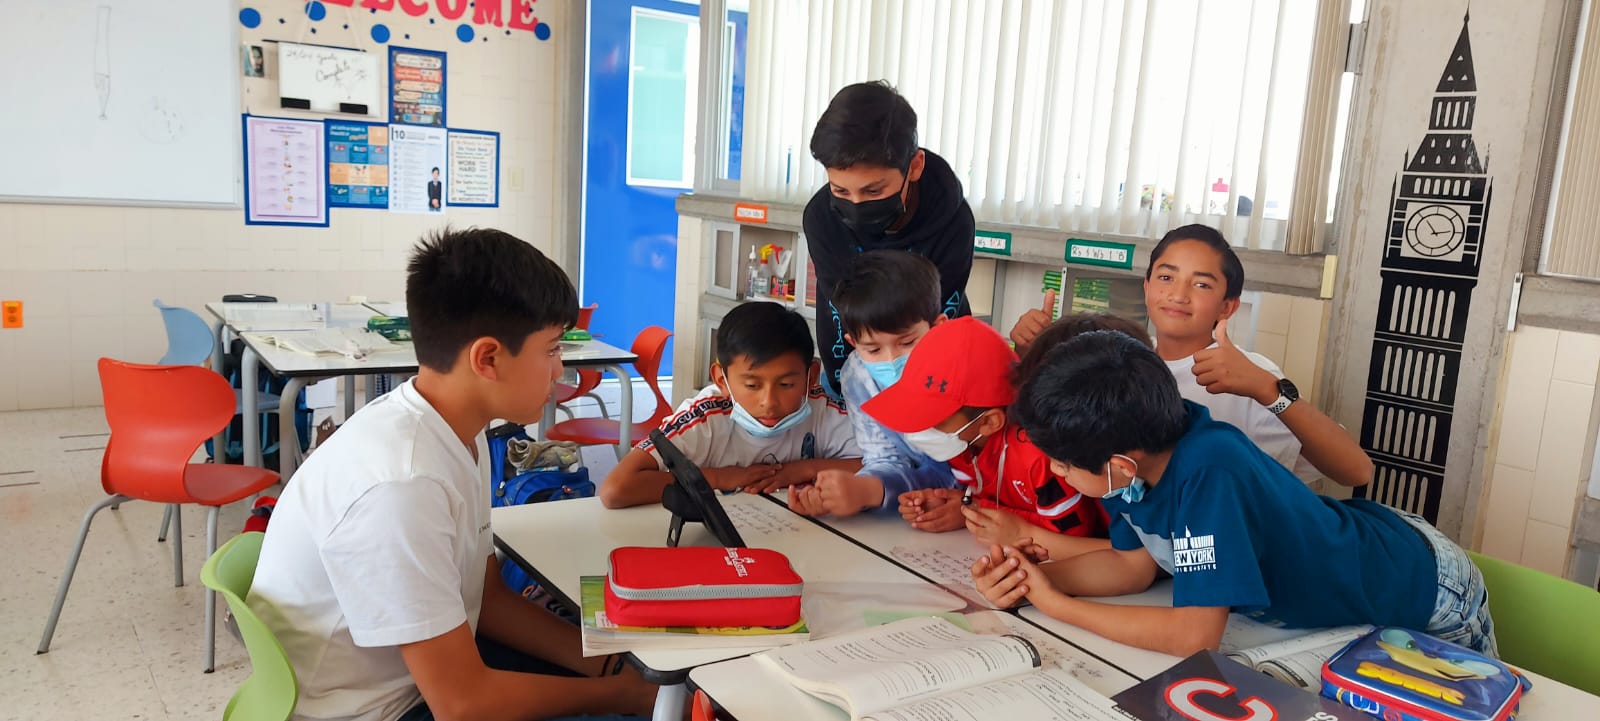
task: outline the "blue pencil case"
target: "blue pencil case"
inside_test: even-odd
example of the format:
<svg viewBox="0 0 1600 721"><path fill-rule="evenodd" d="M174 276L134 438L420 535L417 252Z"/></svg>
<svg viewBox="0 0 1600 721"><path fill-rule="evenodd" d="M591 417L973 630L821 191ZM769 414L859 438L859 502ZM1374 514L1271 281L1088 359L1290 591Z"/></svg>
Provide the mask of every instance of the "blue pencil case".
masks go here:
<svg viewBox="0 0 1600 721"><path fill-rule="evenodd" d="M1384 626L1352 642L1327 662L1322 671L1322 695L1387 721L1509 721L1514 718L1523 694L1530 686L1525 678L1503 663L1466 648L1416 631Z"/></svg>

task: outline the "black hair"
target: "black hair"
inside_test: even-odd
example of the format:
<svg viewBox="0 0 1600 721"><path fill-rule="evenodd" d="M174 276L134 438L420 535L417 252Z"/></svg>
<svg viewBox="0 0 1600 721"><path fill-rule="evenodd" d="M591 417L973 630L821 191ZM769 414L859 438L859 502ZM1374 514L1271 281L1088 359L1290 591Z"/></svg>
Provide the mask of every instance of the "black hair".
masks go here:
<svg viewBox="0 0 1600 721"><path fill-rule="evenodd" d="M744 356L753 368L789 353L797 354L803 364L808 364L813 360L815 345L812 332L803 317L794 310L775 302L745 302L728 312L723 318L716 332L716 360L726 372L737 357Z"/></svg>
<svg viewBox="0 0 1600 721"><path fill-rule="evenodd" d="M436 167L433 167L431 171L432 173L436 173L440 172L440 168Z"/></svg>
<svg viewBox="0 0 1600 721"><path fill-rule="evenodd" d="M1034 340L1013 370L1012 379L1013 385L1020 387L1029 379L1043 362L1047 353L1057 346L1083 333L1100 330L1111 330L1125 333L1149 347L1153 345L1144 327L1134 321L1107 313L1068 313L1045 328Z"/></svg>
<svg viewBox="0 0 1600 721"><path fill-rule="evenodd" d="M926 258L906 251L890 250L876 250L858 254L829 296L844 331L858 337L865 332L898 332L906 330L920 321L933 322L942 312L940 300L940 280L937 267Z"/></svg>
<svg viewBox="0 0 1600 721"><path fill-rule="evenodd" d="M846 168L861 164L907 171L918 149L916 113L908 102L885 80L848 85L836 94L818 120L810 140L811 154L826 168Z"/></svg>
<svg viewBox="0 0 1600 721"><path fill-rule="evenodd" d="M462 350L481 337L492 337L514 354L519 353L528 335L554 327L569 328L576 322L578 309L575 289L563 270L533 246L503 231L485 228L445 229L426 234L415 247L407 268L406 301L416 357L419 365L441 372L449 372Z"/></svg>
<svg viewBox="0 0 1600 721"><path fill-rule="evenodd" d="M1192 224L1172 229L1166 233L1152 251L1145 278L1150 279L1159 259L1171 244L1182 241L1198 241L1210 247L1219 254L1225 283L1224 296L1227 300L1237 299L1241 295L1244 276L1242 264L1233 248L1219 230L1203 224Z"/></svg>
<svg viewBox="0 0 1600 721"><path fill-rule="evenodd" d="M1011 412L1031 441L1050 458L1084 470L1097 471L1114 455L1131 451L1160 452L1171 449L1187 430L1187 413L1171 372L1153 350L1127 334L1116 331L1091 331L1077 336L1049 351L1032 377L1021 388Z"/></svg>

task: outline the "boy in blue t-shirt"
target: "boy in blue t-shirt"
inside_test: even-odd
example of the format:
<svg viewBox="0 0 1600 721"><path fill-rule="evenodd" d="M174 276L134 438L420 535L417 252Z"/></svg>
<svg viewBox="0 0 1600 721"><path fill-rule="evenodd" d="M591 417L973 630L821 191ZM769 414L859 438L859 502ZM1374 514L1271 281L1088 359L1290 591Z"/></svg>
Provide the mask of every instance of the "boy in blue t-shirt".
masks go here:
<svg viewBox="0 0 1600 721"><path fill-rule="evenodd" d="M1101 497L1112 520L1112 548L1040 566L1016 548L995 546L971 568L978 588L997 605L1008 607L1025 597L1046 614L1122 643L1183 656L1219 645L1230 610L1295 629L1365 623L1404 626L1493 655L1496 651L1483 577L1463 551L1421 518L1362 499L1340 501L1314 494L1232 426L1214 421L1204 407L1181 399L1172 376L1155 353L1125 334L1103 331L1084 334L1053 350L1020 391L1012 413L1036 445L1050 457L1053 470L1082 493ZM1121 606L1085 601L1078 596L1111 596L1143 591L1156 579L1160 570L1173 575L1173 607Z"/></svg>

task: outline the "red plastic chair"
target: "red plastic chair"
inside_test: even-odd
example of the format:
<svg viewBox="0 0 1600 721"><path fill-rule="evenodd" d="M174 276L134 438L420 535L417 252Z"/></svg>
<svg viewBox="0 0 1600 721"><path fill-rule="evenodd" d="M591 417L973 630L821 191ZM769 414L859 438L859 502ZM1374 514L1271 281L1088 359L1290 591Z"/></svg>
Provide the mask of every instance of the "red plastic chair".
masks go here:
<svg viewBox="0 0 1600 721"><path fill-rule="evenodd" d="M596 370L576 369L577 385L556 382L553 396L558 408L567 414L569 418L574 417L571 410L562 405L581 397L590 397L597 403L602 417L609 418L609 412L603 400L594 392L603 378L603 374ZM594 313L599 304L596 303L580 308L574 328L588 330Z"/></svg>
<svg viewBox="0 0 1600 721"><path fill-rule="evenodd" d="M703 690L697 689L693 695L691 721L718 721L715 711L715 707L711 699Z"/></svg>
<svg viewBox="0 0 1600 721"><path fill-rule="evenodd" d="M207 558L216 552L218 515L220 507L249 497L279 482L277 473L261 468L223 464L189 462L201 444L224 428L235 414L235 392L221 375L200 366L142 366L101 357L99 367L105 410L111 433L102 461L102 485L108 496L87 509L63 575L37 653L47 652L93 518L100 510L134 499L166 504L194 504L208 507ZM215 591L205 591L205 672L214 669L215 623ZM173 513L174 586L183 586L181 514Z"/></svg>
<svg viewBox="0 0 1600 721"><path fill-rule="evenodd" d="M660 366L671 332L658 326L650 326L639 333L630 350L639 358L634 363L635 368L653 392L656 400L656 408L647 420L633 423L630 438L636 442L648 436L674 409L660 389L658 379ZM581 418L561 422L552 426L546 435L549 440L569 441L582 445L617 445L620 440L620 420L593 418ZM627 452L619 446L617 452L619 459Z"/></svg>

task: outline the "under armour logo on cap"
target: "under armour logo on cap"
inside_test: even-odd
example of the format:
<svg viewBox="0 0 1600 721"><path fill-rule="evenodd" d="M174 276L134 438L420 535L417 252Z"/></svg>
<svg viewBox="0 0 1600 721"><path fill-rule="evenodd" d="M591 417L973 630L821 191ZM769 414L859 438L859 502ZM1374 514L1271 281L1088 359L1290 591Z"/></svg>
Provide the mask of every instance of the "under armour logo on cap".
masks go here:
<svg viewBox="0 0 1600 721"><path fill-rule="evenodd" d="M942 394L947 392L948 380L942 380L938 382L938 392ZM925 389L932 389L935 382L933 376L930 375L926 376Z"/></svg>

